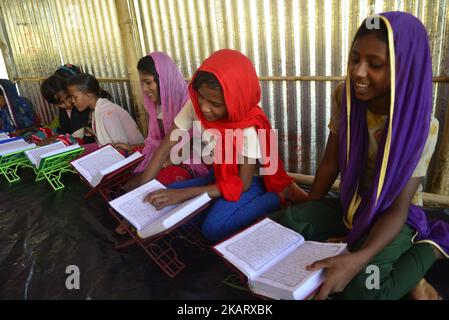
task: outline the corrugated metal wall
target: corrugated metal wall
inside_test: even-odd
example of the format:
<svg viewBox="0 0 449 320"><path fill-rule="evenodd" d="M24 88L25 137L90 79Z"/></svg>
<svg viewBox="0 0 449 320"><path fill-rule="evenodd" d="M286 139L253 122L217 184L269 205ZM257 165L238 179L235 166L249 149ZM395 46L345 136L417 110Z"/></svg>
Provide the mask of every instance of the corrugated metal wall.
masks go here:
<svg viewBox="0 0 449 320"><path fill-rule="evenodd" d="M20 93L31 99L38 107L38 113L45 122L50 122L56 114L56 110L46 104L39 92L41 82L39 78L44 78L51 75L61 63L72 63L78 65L86 72L91 73L100 78L126 78L126 71L124 60L124 52L121 41L114 0L90 0L86 1L70 0L1 0L0 5L2 24L6 31L13 59L15 63L14 78L38 78L30 81L18 81ZM127 81L107 81L101 83L102 87L112 94L114 101L128 109L130 108L129 85Z"/></svg>
<svg viewBox="0 0 449 320"><path fill-rule="evenodd" d="M398 0L394 1L356 0L140 0L128 0L131 14L134 23L136 43L140 55L152 51L164 51L172 56L185 76L190 77L203 60L214 51L223 48L237 49L249 56L261 77L284 76L344 76L350 42L358 26L368 13L395 10L407 11L421 19L429 32L434 62L434 76L449 76L449 0ZM64 0L20 1L5 0L0 3L1 14L11 45L19 77L40 77L49 75L60 61L78 63L87 71L93 73L98 77L122 77L126 76L123 56L124 52L120 40L114 3L112 0ZM331 92L337 81L284 81L262 80L263 99L261 104L275 127L280 130L282 153L288 170L313 174L324 149L328 131ZM446 108L449 104L449 83L434 84L436 114L442 124ZM126 82L108 83L106 88L112 92L117 103L129 107L129 89ZM20 83L21 90L35 101L40 101L36 83ZM46 117L50 112L45 107L42 112Z"/></svg>
<svg viewBox="0 0 449 320"><path fill-rule="evenodd" d="M223 48L233 48L245 53L254 63L259 76L344 76L350 42L358 26L369 13L397 10L410 12L421 19L429 32L433 50L434 76L449 74L449 0L388 1L308 0L180 0L151 1L131 0L130 4L135 16L136 28L142 54L153 51L164 51L172 56L186 77L190 77L203 60L216 50ZM314 174L316 165L323 153L328 133L327 125L329 118L331 92L338 82L332 81L262 81L263 98L262 105L274 126L279 129L283 147L281 151L289 170ZM440 121L444 121L444 113L449 103L449 84L435 84L436 113Z"/></svg>

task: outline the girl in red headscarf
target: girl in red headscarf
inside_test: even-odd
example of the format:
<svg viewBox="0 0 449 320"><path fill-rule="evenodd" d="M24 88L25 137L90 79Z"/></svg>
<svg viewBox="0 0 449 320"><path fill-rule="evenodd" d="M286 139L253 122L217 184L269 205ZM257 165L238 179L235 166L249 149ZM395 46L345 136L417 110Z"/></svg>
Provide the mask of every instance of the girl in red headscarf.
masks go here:
<svg viewBox="0 0 449 320"><path fill-rule="evenodd" d="M171 150L178 140L170 138L176 130L186 133L193 128L193 132L204 131L202 136L203 147L198 143L193 142L193 151L201 155L204 162L213 165L208 176L177 183L164 190L159 190L149 194L145 199L158 209L184 201L206 192L214 199L202 225L202 231L205 237L212 241L218 241L245 227L259 218L278 209L282 198L297 202L306 199L306 193L297 187L286 173L277 154L277 138L265 114L258 104L261 97L260 85L254 67L249 59L239 52L225 49L215 52L203 63L194 75L189 88L191 102L187 103L174 120L172 134L166 136L147 167L140 182L142 184L154 178Z"/></svg>

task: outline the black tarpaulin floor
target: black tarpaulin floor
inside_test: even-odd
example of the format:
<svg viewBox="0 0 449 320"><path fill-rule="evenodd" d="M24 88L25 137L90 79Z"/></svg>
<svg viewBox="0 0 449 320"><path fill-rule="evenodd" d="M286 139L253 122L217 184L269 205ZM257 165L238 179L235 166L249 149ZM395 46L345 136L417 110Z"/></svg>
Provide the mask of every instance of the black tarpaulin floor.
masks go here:
<svg viewBox="0 0 449 320"><path fill-rule="evenodd" d="M9 185L4 178L0 176L0 299L177 299L255 299L250 293L223 284L223 280L232 273L224 261L209 249L201 250L183 241L175 241L175 246L180 258L187 266L172 280L151 260L141 247L135 246L119 250L115 249L115 245L124 239L114 234L115 221L108 211L106 203L97 195L85 200L84 195L88 189L75 174L65 174L62 179L67 188L54 192L46 182L35 183L32 171L24 169L21 173L22 181ZM449 298L449 261L442 261L435 264L426 277L437 288L444 298ZM66 288L66 268L72 264L80 269L80 290L70 290ZM430 212L433 215L449 217L449 209Z"/></svg>

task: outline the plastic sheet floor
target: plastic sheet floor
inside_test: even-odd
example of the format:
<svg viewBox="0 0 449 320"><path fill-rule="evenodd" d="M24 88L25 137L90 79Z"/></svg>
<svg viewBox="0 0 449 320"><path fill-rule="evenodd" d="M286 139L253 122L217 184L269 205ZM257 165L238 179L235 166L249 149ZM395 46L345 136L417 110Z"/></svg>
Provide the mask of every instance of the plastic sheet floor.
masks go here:
<svg viewBox="0 0 449 320"><path fill-rule="evenodd" d="M222 281L232 273L227 265L211 249L201 250L183 241L175 241L175 246L181 259L187 267L172 280L152 261L140 247L134 246L120 250L115 249L115 245L124 239L113 232L116 222L108 212L106 203L97 195L85 200L84 196L88 189L75 174L65 174L62 179L66 189L54 192L46 182L35 183L33 173L23 169L21 181L9 185L4 178L0 178L0 299L171 299L175 300L206 299L256 299L249 292L226 286ZM446 260L435 264L427 276L430 282L435 285L444 298L449 299L449 265ZM80 290L70 290L66 288L66 268L72 264L80 269ZM447 212L440 210L434 214L449 216Z"/></svg>

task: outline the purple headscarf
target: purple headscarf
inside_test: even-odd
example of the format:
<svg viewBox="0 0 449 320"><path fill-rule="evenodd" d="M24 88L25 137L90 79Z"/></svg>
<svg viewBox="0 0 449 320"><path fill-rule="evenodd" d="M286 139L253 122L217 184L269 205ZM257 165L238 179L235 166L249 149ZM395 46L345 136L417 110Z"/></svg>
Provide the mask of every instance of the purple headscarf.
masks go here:
<svg viewBox="0 0 449 320"><path fill-rule="evenodd" d="M164 133L161 133L156 113L156 106L152 100L142 91L144 103L149 117L149 124L148 133L142 153L145 157L144 159L135 170L135 173L144 171L149 161L165 135L169 133L171 129L176 116L189 99L188 87L185 80L172 59L166 54L162 52L154 52L149 54L154 61L156 70L159 77L159 87L161 107L163 115L163 127ZM188 166L198 175L202 175L207 174L208 170L203 164L189 164Z"/></svg>
<svg viewBox="0 0 449 320"><path fill-rule="evenodd" d="M362 194L358 191L358 184L363 172L369 142L366 115L367 106L365 102L359 101L354 97L354 90L347 75L346 88L342 96L339 130L339 143L342 151L339 156L339 163L341 171L341 200L345 215L345 224L351 228L348 238L348 244L353 244L368 232L377 217L390 208L413 174L425 145L430 126L432 111L432 69L428 35L422 23L415 17L407 13L399 12L387 12L380 15L387 26L390 56L391 90L391 99L390 112L379 147L376 163L376 168L371 188ZM423 240L432 243L445 253L449 252L449 225L441 221L428 221L423 210L413 205L410 205L407 223L418 232L413 241Z"/></svg>

